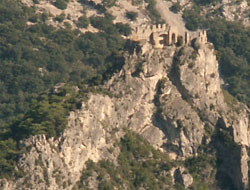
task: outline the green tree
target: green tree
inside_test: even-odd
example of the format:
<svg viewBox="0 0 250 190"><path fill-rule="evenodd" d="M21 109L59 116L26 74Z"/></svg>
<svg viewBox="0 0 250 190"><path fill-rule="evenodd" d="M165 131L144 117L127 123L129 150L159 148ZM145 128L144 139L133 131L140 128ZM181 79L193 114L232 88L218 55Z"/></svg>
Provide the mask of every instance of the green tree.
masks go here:
<svg viewBox="0 0 250 190"><path fill-rule="evenodd" d="M180 4L181 3L176 2L178 3L173 3L173 4L170 8L171 11L175 13L178 13L181 9L182 8Z"/></svg>
<svg viewBox="0 0 250 190"><path fill-rule="evenodd" d="M83 28L87 28L90 22L88 18L86 16L82 16L80 17L79 18L77 24L78 27Z"/></svg>
<svg viewBox="0 0 250 190"><path fill-rule="evenodd" d="M126 16L129 20L134 21L137 19L138 15L138 13L133 11L127 11L126 14Z"/></svg>
<svg viewBox="0 0 250 190"><path fill-rule="evenodd" d="M127 36L129 36L131 33L131 29L129 25L127 24L120 23L116 23L116 26L120 34Z"/></svg>
<svg viewBox="0 0 250 190"><path fill-rule="evenodd" d="M67 1L65 0L56 0L54 4L58 9L62 9L63 10L67 8Z"/></svg>
<svg viewBox="0 0 250 190"><path fill-rule="evenodd" d="M109 7L109 8L115 5L115 4L117 0L103 0L103 4L105 7Z"/></svg>

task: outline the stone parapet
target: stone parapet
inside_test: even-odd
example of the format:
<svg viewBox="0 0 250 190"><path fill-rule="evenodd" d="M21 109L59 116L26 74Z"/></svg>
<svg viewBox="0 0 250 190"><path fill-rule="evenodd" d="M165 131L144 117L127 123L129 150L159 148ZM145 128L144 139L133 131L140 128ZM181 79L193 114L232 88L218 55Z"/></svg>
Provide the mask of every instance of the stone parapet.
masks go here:
<svg viewBox="0 0 250 190"><path fill-rule="evenodd" d="M162 48L165 46L176 44L178 41L178 37L182 38L184 44L189 44L193 39L197 38L200 44L201 43L207 43L207 35L205 30L200 31L196 33L190 33L189 31L185 31L183 36L178 34L183 33L183 31L178 31L173 25L173 27L166 24L159 24L157 25L149 25L141 27L137 27L134 32L130 35L130 39L136 41L146 41L150 43L156 48Z"/></svg>

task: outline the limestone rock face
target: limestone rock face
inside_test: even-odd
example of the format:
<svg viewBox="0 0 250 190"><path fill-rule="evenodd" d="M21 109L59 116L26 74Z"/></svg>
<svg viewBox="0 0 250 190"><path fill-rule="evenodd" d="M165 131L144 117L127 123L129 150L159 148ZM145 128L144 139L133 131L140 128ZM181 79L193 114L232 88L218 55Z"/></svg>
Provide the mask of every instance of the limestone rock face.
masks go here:
<svg viewBox="0 0 250 190"><path fill-rule="evenodd" d="M85 163L88 159L95 161L105 158L106 159L111 159L116 156L115 151L111 154L108 150L112 145L113 141L112 140L116 135L114 131L112 133L113 127L108 124L112 111L114 111L114 106L109 97L97 95L90 97L88 103L81 108L83 109L73 112L71 112L68 119L68 128L59 139L54 139L52 138L48 139L43 135L33 137L23 142L23 146L30 147L28 154L24 154L20 160L19 165L23 170L28 172L26 178L22 178L17 181L12 188L5 188L8 189L17 189L15 188L24 189L50 190L59 189L72 189L74 184L78 181ZM29 183L25 183L27 179Z"/></svg>
<svg viewBox="0 0 250 190"><path fill-rule="evenodd" d="M247 26L250 26L249 20L249 16L247 16L249 13L250 8L249 3L247 0L243 0L238 2L236 2L232 0L224 0L222 1L223 15L227 20L232 21L238 20L242 20L242 23Z"/></svg>
<svg viewBox="0 0 250 190"><path fill-rule="evenodd" d="M244 105L239 105L240 109L236 112L225 103L221 87L217 61L211 44L203 44L196 50L188 46L180 48L171 46L158 50L151 50L142 55L126 55L127 60L122 70L103 86L104 90L109 91L112 96L100 94L89 94L88 102L82 102L82 108L70 113L68 120L68 127L59 139L46 139L44 135L32 137L23 142L23 146L27 148L27 153L23 154L18 166L25 171L27 175L14 181L0 180L1 188L5 190L24 189L36 190L72 189L79 179L85 166L85 162L89 159L95 162L104 159L115 161L120 150L114 146L115 141L123 136L123 129L127 127L143 136L156 148L167 153L173 160L182 160L199 154L199 147L212 141L211 137L207 133L207 127L213 130L218 129L224 129L230 131L238 148L235 152L238 161L229 160L233 165L230 169L233 182L236 186L242 189L248 185L248 158L247 151L250 140L249 135L248 116L249 112ZM182 183L186 188L192 184L193 178L182 169L178 171ZM223 148L225 155L230 152L227 148Z"/></svg>
<svg viewBox="0 0 250 190"><path fill-rule="evenodd" d="M175 182L180 184L184 186L185 188L185 189L189 187L193 182L193 179L191 175L187 173L185 173L185 169L181 167L179 168L177 168L174 172L174 176Z"/></svg>
<svg viewBox="0 0 250 190"><path fill-rule="evenodd" d="M218 117L218 110L225 110L226 106L224 102L222 91L220 85L220 79L218 71L218 63L216 59L215 53L212 47L212 44L208 44L207 48L201 48L197 51L191 49L193 48L187 48L183 53L180 58L179 76L180 87L183 92L183 94L188 102L195 106L197 110L200 115L205 114L208 121L215 125Z"/></svg>

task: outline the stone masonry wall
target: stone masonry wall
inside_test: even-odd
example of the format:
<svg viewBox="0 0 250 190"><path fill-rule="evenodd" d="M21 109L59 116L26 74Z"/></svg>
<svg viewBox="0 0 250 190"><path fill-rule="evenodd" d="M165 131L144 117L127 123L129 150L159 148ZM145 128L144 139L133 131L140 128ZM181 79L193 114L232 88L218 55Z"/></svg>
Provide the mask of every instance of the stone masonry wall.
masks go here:
<svg viewBox="0 0 250 190"><path fill-rule="evenodd" d="M162 48L169 45L176 44L178 40L178 37L182 37L184 44L189 44L191 40L195 39L196 38L198 39L199 43L207 43L207 35L205 30L192 34L187 31L186 30L183 35L183 32L184 31L179 31L174 27L164 24L157 24L159 25L154 25L141 27L137 27L130 37L130 39L134 40L135 41L145 41L150 43L156 48Z"/></svg>

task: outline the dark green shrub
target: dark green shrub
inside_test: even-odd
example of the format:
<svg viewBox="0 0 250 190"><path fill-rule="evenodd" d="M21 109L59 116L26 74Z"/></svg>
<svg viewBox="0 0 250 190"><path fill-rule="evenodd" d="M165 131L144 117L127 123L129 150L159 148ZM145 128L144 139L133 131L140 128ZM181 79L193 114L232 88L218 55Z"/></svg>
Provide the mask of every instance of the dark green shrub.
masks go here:
<svg viewBox="0 0 250 190"><path fill-rule="evenodd" d="M192 51L191 56L190 54L189 59L196 60L197 56L198 56L198 52L196 51Z"/></svg>
<svg viewBox="0 0 250 190"><path fill-rule="evenodd" d="M36 23L38 21L39 17L36 15L34 15L30 17L29 20L31 22Z"/></svg>
<svg viewBox="0 0 250 190"><path fill-rule="evenodd" d="M41 19L44 23L45 22L47 21L49 16L48 13L42 13L41 15Z"/></svg>
<svg viewBox="0 0 250 190"><path fill-rule="evenodd" d="M103 3L104 7L109 7L109 8L115 5L115 4L117 0L103 0Z"/></svg>
<svg viewBox="0 0 250 190"><path fill-rule="evenodd" d="M198 5L204 5L202 6L207 5L208 5L212 3L217 3L221 1L222 0L194 0L192 1Z"/></svg>
<svg viewBox="0 0 250 190"><path fill-rule="evenodd" d="M170 8L171 11L175 13L178 13L181 9L182 8L180 4L181 3L176 2L178 3L173 3L173 4Z"/></svg>
<svg viewBox="0 0 250 190"><path fill-rule="evenodd" d="M132 0L132 4L135 5L139 5L144 1L142 0Z"/></svg>
<svg viewBox="0 0 250 190"><path fill-rule="evenodd" d="M59 15L54 18L54 20L55 20L59 22L63 22L63 21L65 18L65 14L63 13Z"/></svg>
<svg viewBox="0 0 250 190"><path fill-rule="evenodd" d="M94 5L94 7L97 11L98 10L99 13L106 13L106 9L105 6L104 6L100 4L96 4L98 5Z"/></svg>
<svg viewBox="0 0 250 190"><path fill-rule="evenodd" d="M138 42L136 42L131 40L127 40L125 44L125 50L129 52L131 54L135 53L134 52L134 51L138 53L139 52L141 51L141 47Z"/></svg>
<svg viewBox="0 0 250 190"><path fill-rule="evenodd" d="M183 18L186 23L186 25L185 25L187 29L194 31L198 29L202 24L202 20L203 21L201 16L200 15L200 8L195 6L194 8L190 9L185 9L182 16L183 16Z"/></svg>
<svg viewBox="0 0 250 190"><path fill-rule="evenodd" d="M0 140L0 177L9 178L14 176L15 172L13 172L13 171L15 167L18 157L21 152L17 149L17 145L16 141L11 138L9 138L5 140Z"/></svg>
<svg viewBox="0 0 250 190"><path fill-rule="evenodd" d="M110 29L109 33L110 31L111 33L113 29L114 30L111 20L108 19L104 17L90 17L90 22L94 27L104 31L108 31Z"/></svg>
<svg viewBox="0 0 250 190"><path fill-rule="evenodd" d="M78 27L81 28L87 28L90 22L88 18L86 16L82 16L80 17L79 18L77 24Z"/></svg>
<svg viewBox="0 0 250 190"><path fill-rule="evenodd" d="M154 24L163 23L163 21L158 11L157 12L155 5L156 7L156 1L154 0L145 0L146 2L147 4L148 2L148 6L146 7L149 13L149 15L151 19Z"/></svg>
<svg viewBox="0 0 250 190"><path fill-rule="evenodd" d="M127 11L126 14L126 16L129 20L134 21L137 19L138 13L133 11Z"/></svg>
<svg viewBox="0 0 250 190"><path fill-rule="evenodd" d="M192 62L188 64L188 68L191 69L193 69L195 65L195 64L196 63Z"/></svg>
<svg viewBox="0 0 250 190"><path fill-rule="evenodd" d="M117 22L116 26L120 34L121 34L125 36L129 36L131 33L131 29L129 25L128 24L118 23Z"/></svg>
<svg viewBox="0 0 250 190"><path fill-rule="evenodd" d="M39 0L33 0L34 4L39 4Z"/></svg>
<svg viewBox="0 0 250 190"><path fill-rule="evenodd" d="M67 8L67 1L65 0L56 0L54 3L54 4L58 9L62 9L63 10Z"/></svg>
<svg viewBox="0 0 250 190"><path fill-rule="evenodd" d="M143 71L143 64L144 63L140 62L136 64L135 69L135 70L132 74L133 77L139 77L140 75Z"/></svg>
<svg viewBox="0 0 250 190"><path fill-rule="evenodd" d="M68 22L65 22L63 23L66 29L71 30L72 29L72 25Z"/></svg>

